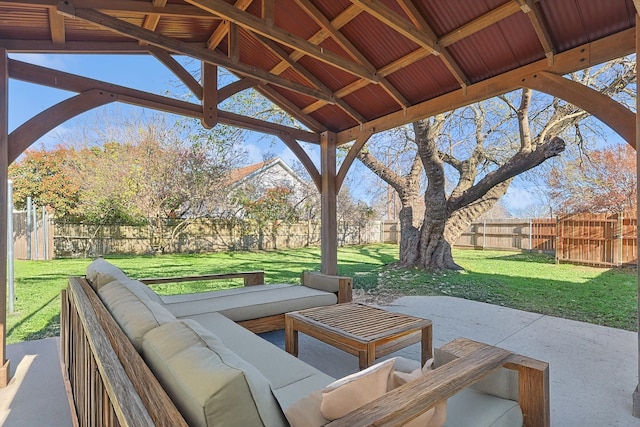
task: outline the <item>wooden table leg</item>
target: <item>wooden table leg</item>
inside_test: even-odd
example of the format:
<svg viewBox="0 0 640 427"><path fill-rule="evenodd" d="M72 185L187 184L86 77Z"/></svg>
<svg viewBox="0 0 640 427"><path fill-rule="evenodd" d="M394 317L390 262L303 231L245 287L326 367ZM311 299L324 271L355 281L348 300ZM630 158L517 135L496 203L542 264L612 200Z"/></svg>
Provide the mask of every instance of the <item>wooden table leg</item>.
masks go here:
<svg viewBox="0 0 640 427"><path fill-rule="evenodd" d="M294 324L293 319L285 315L285 350L289 353L297 357L298 355L298 331L294 328Z"/></svg>
<svg viewBox="0 0 640 427"><path fill-rule="evenodd" d="M359 352L359 369L362 370L367 368L375 363L375 358L376 354L375 343L368 343L365 350Z"/></svg>
<svg viewBox="0 0 640 427"><path fill-rule="evenodd" d="M421 355L422 365L423 367L427 360L433 357L432 340L433 339L432 334L432 325L429 325L422 329L421 348Z"/></svg>

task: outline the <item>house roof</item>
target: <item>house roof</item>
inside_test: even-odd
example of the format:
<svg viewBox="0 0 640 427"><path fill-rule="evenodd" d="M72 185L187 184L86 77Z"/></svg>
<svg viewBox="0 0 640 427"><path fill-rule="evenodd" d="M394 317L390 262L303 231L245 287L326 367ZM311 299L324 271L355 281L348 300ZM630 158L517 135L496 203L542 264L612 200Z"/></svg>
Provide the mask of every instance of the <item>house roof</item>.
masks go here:
<svg viewBox="0 0 640 427"><path fill-rule="evenodd" d="M252 86L289 112L313 132L336 131L339 144L354 139L361 130L378 131L511 90L525 77L545 70L563 74L634 52L635 9L633 0L213 0L62 0L0 0L0 46L11 52L42 52L151 53L170 68L202 99L204 91L197 81L176 63L170 54L188 55L232 70L242 81L218 92L216 102L240 89ZM81 91L89 84L66 80L63 74L34 77L34 69L12 61L9 66L10 77ZM216 120L258 128L258 124L221 110ZM201 109L175 102L164 108L182 114L203 114ZM295 138L317 141L313 136L298 132ZM274 132L282 131L268 125L260 125Z"/></svg>
<svg viewBox="0 0 640 427"><path fill-rule="evenodd" d="M250 180L275 167L280 167L293 177L296 181L303 182L303 180L280 158L274 158L251 165L236 169L230 172L229 177L229 184L233 187Z"/></svg>

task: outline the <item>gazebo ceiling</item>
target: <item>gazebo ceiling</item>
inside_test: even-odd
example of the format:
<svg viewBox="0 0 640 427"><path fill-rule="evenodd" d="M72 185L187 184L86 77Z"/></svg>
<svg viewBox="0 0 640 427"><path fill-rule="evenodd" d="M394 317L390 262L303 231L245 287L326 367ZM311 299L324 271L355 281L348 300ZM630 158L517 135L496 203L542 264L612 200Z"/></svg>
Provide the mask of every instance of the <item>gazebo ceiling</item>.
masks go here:
<svg viewBox="0 0 640 427"><path fill-rule="evenodd" d="M227 68L291 113L314 132L332 131L338 133L339 144L352 139L360 129L381 130L410 121L433 110L450 109L517 87L517 79L535 72L549 70L561 74L634 52L635 9L633 0L201 0L72 0L60 2L53 0L0 0L0 46L11 52L45 52L152 53L180 75L186 73L166 54L184 54ZM192 90L201 97L197 85L191 84Z"/></svg>

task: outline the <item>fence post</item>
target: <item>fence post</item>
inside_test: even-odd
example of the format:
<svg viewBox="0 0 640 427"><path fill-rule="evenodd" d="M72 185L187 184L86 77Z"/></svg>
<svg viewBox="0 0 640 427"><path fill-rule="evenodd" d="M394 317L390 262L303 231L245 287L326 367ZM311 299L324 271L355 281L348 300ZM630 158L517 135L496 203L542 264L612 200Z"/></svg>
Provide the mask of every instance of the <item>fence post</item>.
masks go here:
<svg viewBox="0 0 640 427"><path fill-rule="evenodd" d="M486 220L487 219L483 220L483 239L482 248L484 251L486 244Z"/></svg>
<svg viewBox="0 0 640 427"><path fill-rule="evenodd" d="M32 206L32 211L33 217L32 221L33 225L33 235L34 239L33 244L33 255L32 259L34 260L38 260L38 235L37 212L37 204L36 206L35 203Z"/></svg>
<svg viewBox="0 0 640 427"><path fill-rule="evenodd" d="M32 229L31 216L32 204L32 200L31 196L27 196L26 209L26 259L31 261L32 255L32 244L31 239L32 241L31 235Z"/></svg>
<svg viewBox="0 0 640 427"><path fill-rule="evenodd" d="M531 218L529 218L529 250L531 253L532 249L532 235L533 237L532 228L533 222Z"/></svg>
<svg viewBox="0 0 640 427"><path fill-rule="evenodd" d="M623 231L624 215L623 211L618 214L618 256L617 265L620 266L623 264Z"/></svg>
<svg viewBox="0 0 640 427"><path fill-rule="evenodd" d="M562 236L561 223L558 218L557 216L556 219L556 224L555 231L556 229L555 242L555 260L556 264L559 264L559 253L561 252L562 248Z"/></svg>

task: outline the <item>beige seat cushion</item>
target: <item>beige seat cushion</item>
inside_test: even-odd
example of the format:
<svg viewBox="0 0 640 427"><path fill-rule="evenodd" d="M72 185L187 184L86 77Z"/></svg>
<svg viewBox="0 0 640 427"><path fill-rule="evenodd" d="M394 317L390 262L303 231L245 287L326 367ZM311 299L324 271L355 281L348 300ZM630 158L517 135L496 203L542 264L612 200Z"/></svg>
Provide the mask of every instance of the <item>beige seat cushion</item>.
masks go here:
<svg viewBox="0 0 640 427"><path fill-rule="evenodd" d="M115 280L119 280L128 279L128 276L119 268L102 258L97 258L87 266L86 277L92 286L96 291L105 285Z"/></svg>
<svg viewBox="0 0 640 427"><path fill-rule="evenodd" d="M286 352L277 346L244 328L219 313L207 313L191 317L216 336L231 350L260 371L267 379L271 385L272 390L281 407L285 409L302 396L323 388L335 379Z"/></svg>
<svg viewBox="0 0 640 427"><path fill-rule="evenodd" d="M467 427L471 425L475 427L521 427L523 424L523 415L520 407L517 401L504 399L480 392L470 388L467 388L448 399L447 410L447 422L446 427Z"/></svg>
<svg viewBox="0 0 640 427"><path fill-rule="evenodd" d="M99 288L98 294L108 310L132 343L139 353L142 349L142 342L146 333L150 330L168 322L175 320L174 316L160 304L145 297L141 297L119 281L113 281Z"/></svg>
<svg viewBox="0 0 640 427"><path fill-rule="evenodd" d="M190 426L226 426L230 427L265 426L287 426L287 422L270 388L269 382L257 369L230 350L214 335L193 320L177 320L161 326L148 332L143 342L143 357L180 411Z"/></svg>
<svg viewBox="0 0 640 427"><path fill-rule="evenodd" d="M176 295L161 297L167 309L179 318L210 312L219 312L236 322L275 315L308 308L335 304L338 300L335 294L297 285L257 285L199 294Z"/></svg>

